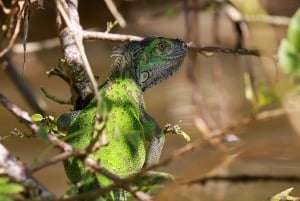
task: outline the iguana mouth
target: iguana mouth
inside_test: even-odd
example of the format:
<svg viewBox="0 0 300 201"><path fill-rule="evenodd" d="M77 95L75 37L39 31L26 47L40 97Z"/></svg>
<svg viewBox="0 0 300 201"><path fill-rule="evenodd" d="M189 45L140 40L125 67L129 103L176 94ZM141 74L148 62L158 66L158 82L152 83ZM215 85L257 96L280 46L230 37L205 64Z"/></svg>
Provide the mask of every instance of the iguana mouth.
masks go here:
<svg viewBox="0 0 300 201"><path fill-rule="evenodd" d="M178 39L176 39L180 41L178 42L182 44L179 44L175 45L177 46L174 51L170 52L169 54L165 56L166 58L166 60L181 59L183 59L186 55L187 51L187 47L186 43Z"/></svg>

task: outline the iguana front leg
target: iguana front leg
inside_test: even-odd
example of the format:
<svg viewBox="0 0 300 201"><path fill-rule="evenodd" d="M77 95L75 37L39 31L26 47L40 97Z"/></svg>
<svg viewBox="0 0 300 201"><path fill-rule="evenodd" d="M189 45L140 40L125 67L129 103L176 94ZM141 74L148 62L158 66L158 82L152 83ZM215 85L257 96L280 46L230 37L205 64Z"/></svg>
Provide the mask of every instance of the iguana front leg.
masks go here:
<svg viewBox="0 0 300 201"><path fill-rule="evenodd" d="M147 150L146 159L144 166L148 166L152 164L156 163L159 161L164 144L165 140L165 136L162 130L153 118L145 112L141 120L143 124L145 135L146 141L150 142Z"/></svg>

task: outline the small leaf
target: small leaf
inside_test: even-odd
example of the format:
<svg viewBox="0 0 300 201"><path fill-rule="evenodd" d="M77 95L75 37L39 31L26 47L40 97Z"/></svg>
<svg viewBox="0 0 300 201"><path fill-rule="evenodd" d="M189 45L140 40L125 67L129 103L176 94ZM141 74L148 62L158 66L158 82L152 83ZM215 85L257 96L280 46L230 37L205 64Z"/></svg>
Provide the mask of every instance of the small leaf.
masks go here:
<svg viewBox="0 0 300 201"><path fill-rule="evenodd" d="M37 136L45 142L48 143L49 141L48 136L48 132L46 127L43 126L42 125L37 133Z"/></svg>
<svg viewBox="0 0 300 201"><path fill-rule="evenodd" d="M40 114L36 113L36 114L31 115L31 119L35 122L39 122L43 120L45 118Z"/></svg>
<svg viewBox="0 0 300 201"><path fill-rule="evenodd" d="M24 187L22 185L14 183L10 183L6 184L0 185L0 194L16 194L21 192L24 191Z"/></svg>
<svg viewBox="0 0 300 201"><path fill-rule="evenodd" d="M53 123L55 120L55 118L53 116L49 115L48 117L50 121L51 120Z"/></svg>

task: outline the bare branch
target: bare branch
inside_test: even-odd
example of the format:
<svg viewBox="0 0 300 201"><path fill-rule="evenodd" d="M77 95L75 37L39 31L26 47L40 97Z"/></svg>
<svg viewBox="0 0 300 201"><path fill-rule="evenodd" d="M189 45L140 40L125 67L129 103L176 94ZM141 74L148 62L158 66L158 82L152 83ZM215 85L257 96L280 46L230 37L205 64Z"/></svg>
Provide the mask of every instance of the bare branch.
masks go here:
<svg viewBox="0 0 300 201"><path fill-rule="evenodd" d="M10 78L11 78L21 94L23 95L25 99L32 108L33 109L37 112L42 114L46 113L44 111L46 108L46 104L43 100L36 96L36 95L26 82L22 77L17 69L17 66L14 64L9 55L5 54L1 59L0 57L0 66L3 66L3 68Z"/></svg>
<svg viewBox="0 0 300 201"><path fill-rule="evenodd" d="M5 6L2 0L0 0L0 7L1 7L4 14L9 14L11 11L12 10L6 7Z"/></svg>
<svg viewBox="0 0 300 201"><path fill-rule="evenodd" d="M67 68L74 68L71 70L66 68L66 72L73 72L72 74L68 75L74 83L70 83L71 89L72 98L72 102L74 105L74 109L82 109L80 101L83 101L88 98L91 93L89 89L92 84L92 89L98 103L100 102L100 98L97 92L97 84L86 56L82 42L82 35L81 37L82 28L79 22L78 7L78 0L71 0L66 2L61 0L56 0L56 6L59 14L57 19L58 23L58 27L60 36L61 44L66 62L70 62L71 66L67 66ZM80 75L81 79L77 79L78 75ZM62 18L66 26L63 25ZM77 73L75 77L74 72Z"/></svg>
<svg viewBox="0 0 300 201"><path fill-rule="evenodd" d="M108 40L116 42L135 41L133 40L139 41L143 39L143 37L132 35L119 34L109 33L102 32L88 31L84 30L83 29L82 34L83 39L88 40Z"/></svg>
<svg viewBox="0 0 300 201"><path fill-rule="evenodd" d="M32 131L32 132L37 133L39 129L39 126L32 121L28 112L24 111L21 109L16 105L11 102L0 92L0 103L9 111L13 114L20 119L20 121L26 124Z"/></svg>
<svg viewBox="0 0 300 201"><path fill-rule="evenodd" d="M66 104L70 105L71 104L71 100L64 100L60 99L53 95L49 93L42 87L40 88L44 95L49 99L57 103L62 104Z"/></svg>
<svg viewBox="0 0 300 201"><path fill-rule="evenodd" d="M215 53L234 54L244 55L257 56L267 56L273 58L275 57L275 50L258 50L254 49L238 48L226 48L222 47L206 46L200 46L196 45L191 42L189 42L188 45L189 49L203 54L206 56L211 56L211 53Z"/></svg>
<svg viewBox="0 0 300 201"><path fill-rule="evenodd" d="M25 185L29 190L33 188L37 190L39 196L43 199L47 200L51 199L55 199L55 196L51 193L48 190L32 177L30 173L24 164L17 160L9 154L8 150L0 143L0 169L3 169L3 172L16 181L20 183Z"/></svg>
<svg viewBox="0 0 300 201"><path fill-rule="evenodd" d="M47 39L43 41L35 42L27 42L26 47L26 52L29 53L37 52L43 50L54 48L59 46L59 40L56 38L50 38L52 39ZM12 47L12 51L15 53L22 53L24 52L21 42L20 44L16 44Z"/></svg>
<svg viewBox="0 0 300 201"><path fill-rule="evenodd" d="M287 182L300 183L300 177L298 176L293 175L289 176L283 175L282 176L278 175L249 175L244 174L240 175L236 175L220 176L213 176L205 177L188 181L180 182L178 183L181 185L188 185L197 184L204 185L209 182L229 182L234 183L241 182L245 183L250 182Z"/></svg>
<svg viewBox="0 0 300 201"><path fill-rule="evenodd" d="M56 155L49 159L47 159L43 161L38 164L32 166L30 169L31 172L35 172L42 169L43 168L48 166L53 165L57 163L67 159L71 157L83 157L88 153L84 150L78 150L74 151L70 150L72 151L66 151L60 154Z"/></svg>
<svg viewBox="0 0 300 201"><path fill-rule="evenodd" d="M109 178L113 180L116 185L117 186L122 188L126 190L132 194L136 199L143 201L150 201L151 199L149 195L145 193L138 191L137 190L137 189L129 184L129 180L123 179L122 179L118 176L112 173L98 164L97 162L90 158L85 159L85 163L87 166L91 168L95 171L104 175Z"/></svg>
<svg viewBox="0 0 300 201"><path fill-rule="evenodd" d="M38 125L34 122L32 120L28 112L25 111L20 108L16 105L14 104L0 92L0 103L9 111L18 118L19 118L21 122L25 123L31 130L33 133L37 133L39 130L40 129ZM59 139L54 135L52 134L48 134L48 137L49 141L66 151L68 151L72 150L71 146L69 146L63 141Z"/></svg>
<svg viewBox="0 0 300 201"><path fill-rule="evenodd" d="M21 18L21 12L22 14L24 7L24 3L22 8L19 8L16 6L15 5L10 14L10 17L13 18L17 18L15 24L12 29L14 30L12 35L9 39L9 41L6 47L3 48L0 52L0 57L1 57L7 53L12 47L17 37L19 32L20 32ZM5 26L9 27L11 26L7 25Z"/></svg>

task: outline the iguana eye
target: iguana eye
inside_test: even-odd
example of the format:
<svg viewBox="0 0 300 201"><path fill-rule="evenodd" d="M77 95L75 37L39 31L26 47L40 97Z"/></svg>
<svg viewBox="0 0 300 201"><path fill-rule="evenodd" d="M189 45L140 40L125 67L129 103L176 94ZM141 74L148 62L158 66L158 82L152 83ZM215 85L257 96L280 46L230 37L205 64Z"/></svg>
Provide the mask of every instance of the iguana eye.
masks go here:
<svg viewBox="0 0 300 201"><path fill-rule="evenodd" d="M141 83L146 82L144 81L148 80L149 76L149 73L145 71L143 72L142 72L139 79Z"/></svg>
<svg viewBox="0 0 300 201"><path fill-rule="evenodd" d="M159 50L163 50L167 47L166 43L162 42L161 42L157 44L157 46Z"/></svg>

